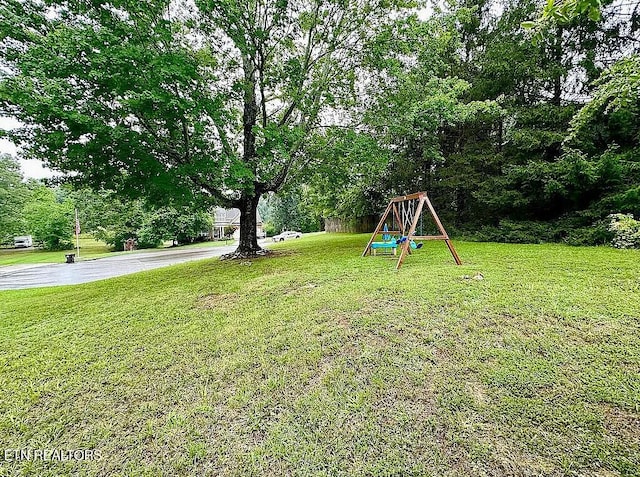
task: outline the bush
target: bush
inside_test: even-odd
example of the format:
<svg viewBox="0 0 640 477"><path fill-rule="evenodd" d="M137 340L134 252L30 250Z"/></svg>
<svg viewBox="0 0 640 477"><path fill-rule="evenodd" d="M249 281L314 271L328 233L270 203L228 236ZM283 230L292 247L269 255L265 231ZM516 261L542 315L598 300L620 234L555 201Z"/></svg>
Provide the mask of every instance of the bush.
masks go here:
<svg viewBox="0 0 640 477"><path fill-rule="evenodd" d="M612 241L612 246L616 248L626 249L631 248L640 248L640 220L635 220L632 214L612 214L608 217L610 218L609 230L615 234Z"/></svg>
<svg viewBox="0 0 640 477"><path fill-rule="evenodd" d="M57 201L54 190L44 187L40 187L34 191L33 200L26 205L24 211L29 233L33 235L34 241L42 244L43 248L50 250L63 250L72 248L73 226L73 204L68 200Z"/></svg>
<svg viewBox="0 0 640 477"><path fill-rule="evenodd" d="M556 242L561 240L561 236L551 223L530 221L521 221L501 220L498 227L490 226L485 226L473 235L477 240L484 241L515 243L535 243Z"/></svg>
<svg viewBox="0 0 640 477"><path fill-rule="evenodd" d="M613 234L609 231L607 222L596 222L592 227L584 227L573 229L569 229L566 233L566 237L562 240L569 245L579 246L602 245L608 244L612 241Z"/></svg>
<svg viewBox="0 0 640 477"><path fill-rule="evenodd" d="M237 227L230 225L224 227L224 231L223 232L225 237L232 237L235 232L236 232L237 228Z"/></svg>
<svg viewBox="0 0 640 477"><path fill-rule="evenodd" d="M93 232L93 236L98 240L100 240L111 246L114 251L123 251L125 242L129 239L134 239L136 242L136 249L156 248L162 244L162 239L152 233L151 234L149 229L143 229L139 231L124 227L112 226L110 227L99 227Z"/></svg>
<svg viewBox="0 0 640 477"><path fill-rule="evenodd" d="M263 222L263 230L265 233L267 237L271 237L277 234L276 231L275 226L272 222L266 221L267 222Z"/></svg>
<svg viewBox="0 0 640 477"><path fill-rule="evenodd" d="M138 229L136 236L131 238L135 238L137 243L137 248L141 249L156 248L163 244L163 237L154 230L148 227L143 226L139 231Z"/></svg>
<svg viewBox="0 0 640 477"><path fill-rule="evenodd" d="M524 221L516 221L506 220L500 221L499 226L484 226L470 236L462 232L462 236L473 240L484 241L514 243L548 243L559 242L576 246L604 245L610 243L613 237L607 221L596 221L589 225L591 219L574 217L562 219L554 222Z"/></svg>

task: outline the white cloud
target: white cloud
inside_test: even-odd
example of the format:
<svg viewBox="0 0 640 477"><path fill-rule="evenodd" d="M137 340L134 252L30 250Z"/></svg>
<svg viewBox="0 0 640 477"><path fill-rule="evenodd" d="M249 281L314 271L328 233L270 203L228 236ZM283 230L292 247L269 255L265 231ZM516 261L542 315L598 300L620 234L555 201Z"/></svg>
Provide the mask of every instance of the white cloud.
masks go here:
<svg viewBox="0 0 640 477"><path fill-rule="evenodd" d="M50 178L58 174L48 168L46 168L42 162L37 160L27 160L20 157L20 152L14 143L6 139L0 139L0 153L9 154L18 158L23 175L27 178L39 179L46 178ZM0 129L7 130L13 129L20 126L19 122L13 118L5 117L0 117Z"/></svg>
<svg viewBox="0 0 640 477"><path fill-rule="evenodd" d="M15 145L11 142L5 139L0 138L0 153L4 154L8 154L14 156L18 155L17 154L17 149Z"/></svg>
<svg viewBox="0 0 640 477"><path fill-rule="evenodd" d="M19 159L20 166L23 174L25 178L33 178L35 179L50 178L60 174L44 166L42 162L37 160L33 160Z"/></svg>

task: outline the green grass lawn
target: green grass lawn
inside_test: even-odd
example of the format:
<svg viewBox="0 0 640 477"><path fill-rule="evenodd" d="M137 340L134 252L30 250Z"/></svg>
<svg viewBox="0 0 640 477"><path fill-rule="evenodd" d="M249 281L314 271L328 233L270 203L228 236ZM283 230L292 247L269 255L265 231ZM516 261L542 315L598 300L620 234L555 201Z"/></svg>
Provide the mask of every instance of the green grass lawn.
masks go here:
<svg viewBox="0 0 640 477"><path fill-rule="evenodd" d="M76 253L75 249L63 251L55 251L15 249L0 249L0 267L7 265L32 264L41 263L65 263L65 254L72 253ZM79 242L80 246L80 260L94 259L117 255L126 252L112 252L110 248L106 243L96 240L90 235L81 234ZM233 241L218 241L214 242L203 242L177 247L174 248L195 248L221 246L233 244ZM156 249L145 249L127 253L132 253L158 251L166 250L166 248L158 248Z"/></svg>
<svg viewBox="0 0 640 477"><path fill-rule="evenodd" d="M59 251L49 251L34 249L0 249L0 266L9 265L40 263L65 263L65 254L72 253L76 253L75 250ZM97 258L110 255L110 249L108 245L103 242L97 241L89 235L81 234L79 239L81 259Z"/></svg>
<svg viewBox="0 0 640 477"><path fill-rule="evenodd" d="M455 266L443 243L430 243L407 259L399 272L394 271L395 262L385 258L359 257L368 236L322 235L277 244L280 256L248 262L199 261L80 286L0 292L0 441L4 448L99 449L103 458L88 462L0 462L0 475L345 475L493 476L498 475L640 475L640 253L603 248L574 248L558 245L523 245L455 243L465 266ZM463 279L478 272L484 273L484 280Z"/></svg>

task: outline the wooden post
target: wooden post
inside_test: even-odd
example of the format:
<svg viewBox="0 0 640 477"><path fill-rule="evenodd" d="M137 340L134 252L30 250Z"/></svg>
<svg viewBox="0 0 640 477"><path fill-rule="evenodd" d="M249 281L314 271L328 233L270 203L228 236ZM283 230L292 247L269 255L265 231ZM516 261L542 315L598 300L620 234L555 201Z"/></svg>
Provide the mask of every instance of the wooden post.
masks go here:
<svg viewBox="0 0 640 477"><path fill-rule="evenodd" d="M455 261L457 265L461 265L462 263L450 240L446 231L443 226L432 205L425 193L425 199L426 203L435 222L441 234L444 238L444 240Z"/></svg>
<svg viewBox="0 0 640 477"><path fill-rule="evenodd" d="M396 266L396 270L399 270L402 264L407 253L411 253L410 248L411 237L415 231L420 215L422 212L424 201L424 197L420 197L418 204L415 210L413 219L409 229L406 235L406 240L402 244L402 248L401 253Z"/></svg>
<svg viewBox="0 0 640 477"><path fill-rule="evenodd" d="M374 241L376 237L381 230L388 214L392 207L392 203L390 202L387 207L369 241L367 245L362 254L362 257L366 256L367 252L371 253L371 245Z"/></svg>

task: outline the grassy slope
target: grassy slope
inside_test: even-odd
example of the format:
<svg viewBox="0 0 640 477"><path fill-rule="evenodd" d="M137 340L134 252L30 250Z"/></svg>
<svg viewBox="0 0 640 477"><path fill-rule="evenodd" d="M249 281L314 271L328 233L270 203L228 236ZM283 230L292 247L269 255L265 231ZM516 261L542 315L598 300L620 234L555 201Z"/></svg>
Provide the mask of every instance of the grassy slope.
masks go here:
<svg viewBox="0 0 640 477"><path fill-rule="evenodd" d="M0 267L7 265L46 263L65 263L65 254L72 253L76 250L56 251L4 249L6 250L0 250ZM111 252L109 246L103 242L97 241L91 236L80 234L80 256L81 260L101 258L121 254L126 252ZM217 241L215 242L203 242L177 247L180 248L195 248L232 245L233 241ZM165 250L165 248L159 248L155 249L146 249L128 253L160 251Z"/></svg>
<svg viewBox="0 0 640 477"><path fill-rule="evenodd" d="M502 475L638 475L640 471L640 254L634 251L558 246L459 243L458 250L466 265L456 268L442 243L432 243L408 259L399 274L387 258L358 257L367 237L324 235L289 242L273 247L289 251L285 256L240 263L201 261L102 282L66 288L0 292L0 441L7 448L100 448L104 457L96 462L15 465L0 462L0 476L10 470L52 476L68 473L115 475ZM460 278L478 271L485 273L483 282Z"/></svg>

